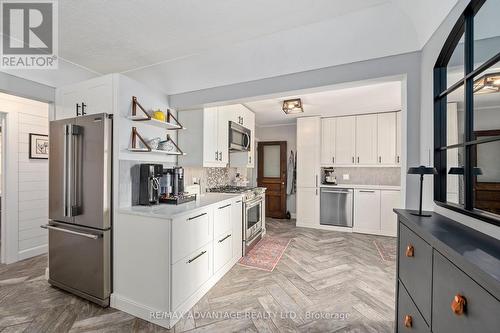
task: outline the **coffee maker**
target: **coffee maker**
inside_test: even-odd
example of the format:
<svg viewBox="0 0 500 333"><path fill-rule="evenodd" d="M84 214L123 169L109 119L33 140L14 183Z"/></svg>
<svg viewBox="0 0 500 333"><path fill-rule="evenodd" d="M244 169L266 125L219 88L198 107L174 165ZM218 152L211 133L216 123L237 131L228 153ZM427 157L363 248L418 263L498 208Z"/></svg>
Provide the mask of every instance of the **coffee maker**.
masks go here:
<svg viewBox="0 0 500 333"><path fill-rule="evenodd" d="M184 169L181 167L176 167L172 168L168 168L163 170L163 177L161 183L161 193L168 197L176 197L182 195L184 192Z"/></svg>
<svg viewBox="0 0 500 333"><path fill-rule="evenodd" d="M160 164L140 164L139 195L139 205L155 205L159 203L160 193L160 179L163 175L163 166Z"/></svg>

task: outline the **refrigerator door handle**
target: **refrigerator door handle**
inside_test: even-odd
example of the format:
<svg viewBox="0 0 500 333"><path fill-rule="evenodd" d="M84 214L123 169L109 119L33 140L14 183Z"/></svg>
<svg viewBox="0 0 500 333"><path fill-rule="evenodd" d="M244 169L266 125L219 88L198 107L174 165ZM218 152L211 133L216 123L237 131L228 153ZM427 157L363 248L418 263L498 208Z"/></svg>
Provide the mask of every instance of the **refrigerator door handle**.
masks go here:
<svg viewBox="0 0 500 333"><path fill-rule="evenodd" d="M40 227L44 229L59 231L71 234L88 238L96 240L99 238L99 235L91 234L87 233L83 233L66 229L53 226L49 225L41 225Z"/></svg>
<svg viewBox="0 0 500 333"><path fill-rule="evenodd" d="M63 155L63 214L65 217L69 217L70 213L68 209L68 154L68 146L69 148L68 140L68 136L70 132L70 125L66 124L64 126Z"/></svg>
<svg viewBox="0 0 500 333"><path fill-rule="evenodd" d="M76 140L76 138L82 135L82 130L80 126L70 124L68 127L68 135L69 139L67 144L68 148L68 155L69 163L67 160L67 184L66 188L67 192L67 216L73 217L81 214L81 209L79 201L79 192L81 188L81 159L80 155L82 151L78 145L80 140Z"/></svg>
<svg viewBox="0 0 500 333"><path fill-rule="evenodd" d="M74 179L75 181L73 165L74 167L74 150L73 129L73 125L69 123L68 127L67 140L68 153L67 151L66 165L67 181L65 189L66 193L66 213L68 217L73 217L73 209L72 211L74 196Z"/></svg>

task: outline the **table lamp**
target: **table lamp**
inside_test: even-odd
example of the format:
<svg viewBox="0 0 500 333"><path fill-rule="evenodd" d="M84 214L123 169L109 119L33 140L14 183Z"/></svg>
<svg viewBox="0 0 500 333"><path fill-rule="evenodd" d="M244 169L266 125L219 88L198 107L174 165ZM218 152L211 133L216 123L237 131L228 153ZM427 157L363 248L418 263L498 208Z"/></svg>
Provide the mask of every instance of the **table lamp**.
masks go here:
<svg viewBox="0 0 500 333"><path fill-rule="evenodd" d="M428 167L421 165L423 166L414 167L410 167L408 170L407 174L415 174L420 175L420 194L419 205L419 209L418 213L410 213L413 215L423 217L429 217L432 215L426 214L422 214L422 205L423 185L424 175L428 174L432 174L433 175L437 174L437 170L433 167Z"/></svg>

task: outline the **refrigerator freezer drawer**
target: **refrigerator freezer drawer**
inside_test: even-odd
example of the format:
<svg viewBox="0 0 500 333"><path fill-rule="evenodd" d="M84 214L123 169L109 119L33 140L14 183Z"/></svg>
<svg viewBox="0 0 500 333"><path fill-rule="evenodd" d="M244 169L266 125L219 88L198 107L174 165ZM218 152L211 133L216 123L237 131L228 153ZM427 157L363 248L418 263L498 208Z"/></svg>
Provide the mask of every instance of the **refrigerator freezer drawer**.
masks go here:
<svg viewBox="0 0 500 333"><path fill-rule="evenodd" d="M105 306L109 305L109 297L111 290L110 256L111 248L111 230L107 230L103 231L54 222L51 222L47 227L49 231L49 283L56 286L74 293L101 305Z"/></svg>

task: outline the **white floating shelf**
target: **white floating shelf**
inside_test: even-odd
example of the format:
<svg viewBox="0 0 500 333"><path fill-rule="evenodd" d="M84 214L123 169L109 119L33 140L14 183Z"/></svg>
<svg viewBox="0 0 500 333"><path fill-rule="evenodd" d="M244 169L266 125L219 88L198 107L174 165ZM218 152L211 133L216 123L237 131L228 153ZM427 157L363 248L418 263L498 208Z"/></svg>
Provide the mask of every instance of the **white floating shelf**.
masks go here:
<svg viewBox="0 0 500 333"><path fill-rule="evenodd" d="M130 152L149 153L155 154L174 155L186 155L186 153L177 152L173 151L174 152L162 150L154 150L148 151L147 149L143 148L129 148L126 150Z"/></svg>
<svg viewBox="0 0 500 333"><path fill-rule="evenodd" d="M143 116L140 115L136 116L129 116L128 119L135 121L141 122L153 126L166 129L171 130L186 129L181 126L177 124L170 122L161 121L153 118L149 119Z"/></svg>

